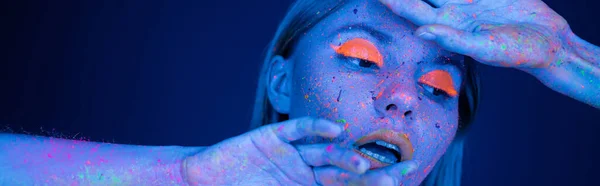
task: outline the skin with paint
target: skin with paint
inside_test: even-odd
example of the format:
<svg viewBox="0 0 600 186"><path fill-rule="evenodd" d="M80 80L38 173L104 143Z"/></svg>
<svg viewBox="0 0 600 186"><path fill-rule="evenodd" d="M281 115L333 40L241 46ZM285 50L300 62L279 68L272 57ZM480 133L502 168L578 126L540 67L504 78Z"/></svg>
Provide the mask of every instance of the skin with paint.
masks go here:
<svg viewBox="0 0 600 186"><path fill-rule="evenodd" d="M155 147L98 143L10 134L0 134L0 184L96 185L318 185L389 185L394 184L417 185L423 181L454 139L458 128L459 96L465 77L463 55L469 56L484 64L517 68L534 76L549 88L600 109L600 48L586 42L571 32L565 20L539 0L478 0L430 0L431 4L415 0L370 0L366 1L350 0L318 22L293 44L294 51L288 56L275 55L269 60L267 94L270 104L277 113L289 115L289 120L266 125L206 148L171 147ZM373 143L393 149L397 147L398 154L387 154L371 147Z"/></svg>

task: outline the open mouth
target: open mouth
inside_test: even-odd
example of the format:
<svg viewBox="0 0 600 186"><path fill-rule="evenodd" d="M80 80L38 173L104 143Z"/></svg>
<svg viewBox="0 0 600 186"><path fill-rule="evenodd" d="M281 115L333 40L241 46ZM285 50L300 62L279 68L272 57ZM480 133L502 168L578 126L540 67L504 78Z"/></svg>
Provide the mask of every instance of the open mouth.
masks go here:
<svg viewBox="0 0 600 186"><path fill-rule="evenodd" d="M412 145L406 136L402 135L399 133L389 130L378 130L359 139L354 145L355 149L353 149L372 163L370 169L375 169L387 166L393 164L412 159L413 151L414 151Z"/></svg>

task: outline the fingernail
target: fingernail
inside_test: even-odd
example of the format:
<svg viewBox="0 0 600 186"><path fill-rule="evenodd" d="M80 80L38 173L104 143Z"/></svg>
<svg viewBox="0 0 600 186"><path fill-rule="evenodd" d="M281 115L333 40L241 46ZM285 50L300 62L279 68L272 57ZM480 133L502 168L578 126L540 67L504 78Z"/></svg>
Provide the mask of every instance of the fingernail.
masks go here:
<svg viewBox="0 0 600 186"><path fill-rule="evenodd" d="M342 133L343 131L343 127L341 126L337 123L326 120L324 121L330 124L331 124L330 127L330 131L334 134L338 135ZM336 127L331 127L334 126Z"/></svg>
<svg viewBox="0 0 600 186"><path fill-rule="evenodd" d="M407 164L406 168L403 169L401 173L404 176L416 171L418 168L418 164L416 162L412 161L410 162L406 162Z"/></svg>
<svg viewBox="0 0 600 186"><path fill-rule="evenodd" d="M335 134L340 134L344 131L343 126L338 125L340 124L334 124L338 127L335 127L335 131L334 129Z"/></svg>
<svg viewBox="0 0 600 186"><path fill-rule="evenodd" d="M421 32L423 33L419 33L418 36L419 37L426 40L433 40L437 37L431 33L427 32Z"/></svg>
<svg viewBox="0 0 600 186"><path fill-rule="evenodd" d="M357 171L361 174L367 171L367 170L370 166L370 164L369 162L362 159L363 158L357 157L356 156L352 159L354 159L354 161L353 163Z"/></svg>

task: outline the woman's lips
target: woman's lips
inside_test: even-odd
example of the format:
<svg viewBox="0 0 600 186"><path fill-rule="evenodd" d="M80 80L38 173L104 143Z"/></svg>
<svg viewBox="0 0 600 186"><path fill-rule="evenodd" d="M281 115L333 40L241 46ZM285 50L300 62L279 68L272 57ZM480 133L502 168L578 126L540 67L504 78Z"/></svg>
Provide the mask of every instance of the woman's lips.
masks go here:
<svg viewBox="0 0 600 186"><path fill-rule="evenodd" d="M369 134L361 138L353 144L356 147L378 140L381 140L397 146L400 148L400 152L402 157L400 161L404 161L412 159L414 150L412 145L409 139L404 135L400 133L390 130L384 129L380 129ZM353 150L370 161L371 165L370 169L375 169L383 167L390 165L390 164L382 162L373 158L370 156L363 153L357 148Z"/></svg>

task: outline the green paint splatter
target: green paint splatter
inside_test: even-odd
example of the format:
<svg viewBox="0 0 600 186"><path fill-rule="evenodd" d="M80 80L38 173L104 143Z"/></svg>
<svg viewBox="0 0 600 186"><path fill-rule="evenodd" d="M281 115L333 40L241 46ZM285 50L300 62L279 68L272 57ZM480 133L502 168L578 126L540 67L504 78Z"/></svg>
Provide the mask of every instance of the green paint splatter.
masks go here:
<svg viewBox="0 0 600 186"><path fill-rule="evenodd" d="M560 60L557 60L556 65L561 65L562 64L562 60L558 59Z"/></svg>
<svg viewBox="0 0 600 186"><path fill-rule="evenodd" d="M115 176L116 177L111 177L111 181L115 184L118 184L122 183L121 179L119 179L119 178Z"/></svg>
<svg viewBox="0 0 600 186"><path fill-rule="evenodd" d="M408 174L408 170L410 169L406 168L401 171L402 176L404 176Z"/></svg>
<svg viewBox="0 0 600 186"><path fill-rule="evenodd" d="M501 47L502 50L506 50L507 48L508 47L504 44L502 44Z"/></svg>
<svg viewBox="0 0 600 186"><path fill-rule="evenodd" d="M445 15L444 13L443 19L448 20L449 19L449 15L447 12Z"/></svg>
<svg viewBox="0 0 600 186"><path fill-rule="evenodd" d="M339 119L335 121L338 123L347 123L345 119Z"/></svg>

